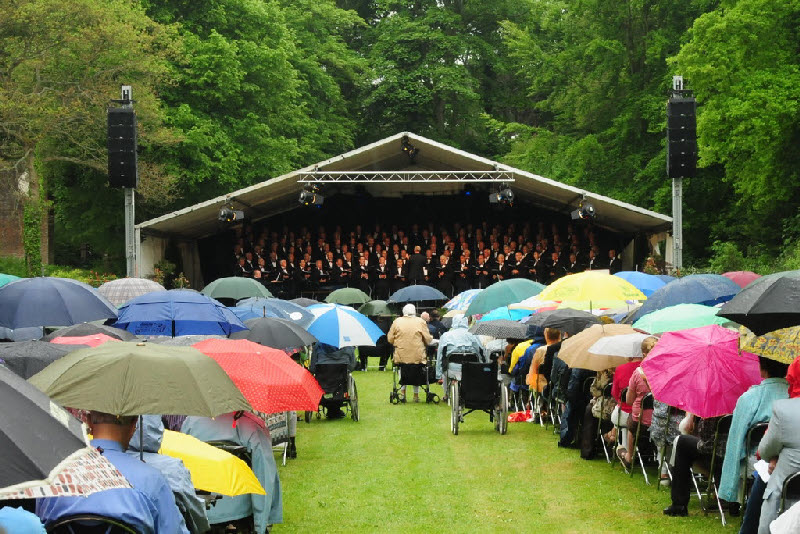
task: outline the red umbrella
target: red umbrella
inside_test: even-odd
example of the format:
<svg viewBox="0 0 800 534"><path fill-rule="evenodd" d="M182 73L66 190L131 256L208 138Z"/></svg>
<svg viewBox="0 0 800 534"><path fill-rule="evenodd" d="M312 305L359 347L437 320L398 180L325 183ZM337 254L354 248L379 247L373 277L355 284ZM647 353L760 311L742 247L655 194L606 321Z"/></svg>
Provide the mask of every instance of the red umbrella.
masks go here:
<svg viewBox="0 0 800 534"><path fill-rule="evenodd" d="M761 275L755 273L750 271L736 271L724 273L721 275L731 280L741 287L744 288L753 281L761 277Z"/></svg>
<svg viewBox="0 0 800 534"><path fill-rule="evenodd" d="M324 392L313 376L304 368L296 363L282 351L266 347L248 340L216 339L207 339L192 346L212 358L223 368L245 397L256 410L266 413L276 413L284 411L298 410L315 411Z"/></svg>
<svg viewBox="0 0 800 534"><path fill-rule="evenodd" d="M90 335L74 337L69 337L63 336L54 338L49 342L57 344L80 345L87 345L91 347L96 347L107 342L118 342L121 340L105 334L99 333Z"/></svg>

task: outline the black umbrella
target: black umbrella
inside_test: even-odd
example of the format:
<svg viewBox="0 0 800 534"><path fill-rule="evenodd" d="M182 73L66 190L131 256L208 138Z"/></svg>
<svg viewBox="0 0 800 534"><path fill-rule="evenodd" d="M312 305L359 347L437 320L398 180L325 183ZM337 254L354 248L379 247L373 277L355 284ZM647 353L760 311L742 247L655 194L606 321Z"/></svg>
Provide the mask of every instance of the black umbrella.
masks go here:
<svg viewBox="0 0 800 534"><path fill-rule="evenodd" d="M90 450L84 441L80 423L56 405L44 394L26 381L9 370L0 367L0 446L4 458L0 463L0 489L32 481L45 481L55 475L54 470L61 462L81 449Z"/></svg>
<svg viewBox="0 0 800 534"><path fill-rule="evenodd" d="M775 273L756 279L739 292L734 298L724 304L717 315L727 318L748 328L759 336L771 331L792 326L800 325L800 270Z"/></svg>
<svg viewBox="0 0 800 534"><path fill-rule="evenodd" d="M42 370L50 364L72 351L88 347L84 345L69 345L55 344L43 341L29 341L25 342L0 343L0 358L8 369L25 380Z"/></svg>
<svg viewBox="0 0 800 534"><path fill-rule="evenodd" d="M58 329L52 333L47 335L42 338L43 341L51 341L58 337L80 337L89 335L104 334L122 341L132 341L137 339L135 335L127 331L109 326L90 323L82 323Z"/></svg>
<svg viewBox="0 0 800 534"><path fill-rule="evenodd" d="M267 317L250 319L244 322L250 330L235 332L230 335L230 339L246 339L265 346L280 349L301 347L311 345L317 342L317 338L295 323L284 319Z"/></svg>
<svg viewBox="0 0 800 534"><path fill-rule="evenodd" d="M522 323L505 319L497 319L499 320L479 321L468 330L475 335L483 335L496 338L511 339L525 339L527 334L528 326Z"/></svg>
<svg viewBox="0 0 800 534"><path fill-rule="evenodd" d="M594 315L585 311L566 308L561 309L545 311L531 315L525 322L529 325L538 326L544 328L554 328L573 335L582 331L587 327L593 324L600 324L601 320Z"/></svg>
<svg viewBox="0 0 800 534"><path fill-rule="evenodd" d="M299 305L303 307L307 307L316 304L320 304L320 302L319 301L307 298L299 297L288 301Z"/></svg>

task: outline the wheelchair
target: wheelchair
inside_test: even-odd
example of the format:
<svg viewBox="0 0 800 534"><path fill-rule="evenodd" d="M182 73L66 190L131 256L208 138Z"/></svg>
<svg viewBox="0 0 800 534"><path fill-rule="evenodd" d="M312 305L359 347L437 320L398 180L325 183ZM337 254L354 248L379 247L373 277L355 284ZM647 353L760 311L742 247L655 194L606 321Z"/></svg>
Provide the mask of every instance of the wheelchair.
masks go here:
<svg viewBox="0 0 800 534"><path fill-rule="evenodd" d="M317 364L313 374L324 392L317 409L316 415L318 419L330 409L346 406L351 418L354 422L359 421L359 409L358 396L356 384L347 364L340 364ZM310 423L312 416L312 412L306 411L304 417L305 422Z"/></svg>
<svg viewBox="0 0 800 534"><path fill-rule="evenodd" d="M392 404L406 403L406 398L400 396L400 388L403 386L419 386L425 391L425 402L437 404L441 401L437 394L430 391L430 386L432 382L436 382L435 375L435 355L432 360L429 355L425 363L409 364L400 363L398 364L393 364L393 387L389 397L389 402Z"/></svg>
<svg viewBox="0 0 800 534"><path fill-rule="evenodd" d="M451 407L451 430L454 435L458 435L459 424L463 421L464 416L475 411L483 411L489 414L489 420L494 423L494 429L502 435L507 434L508 424L508 390L499 378L497 359L487 363L479 363L477 354L463 353L454 353L447 356L444 362L444 376L447 376L447 367L453 363L460 363L462 367L460 380L449 378L449 403Z"/></svg>
<svg viewBox="0 0 800 534"><path fill-rule="evenodd" d="M122 521L94 514L81 514L61 518L46 525L46 532L54 534L137 534L136 530Z"/></svg>

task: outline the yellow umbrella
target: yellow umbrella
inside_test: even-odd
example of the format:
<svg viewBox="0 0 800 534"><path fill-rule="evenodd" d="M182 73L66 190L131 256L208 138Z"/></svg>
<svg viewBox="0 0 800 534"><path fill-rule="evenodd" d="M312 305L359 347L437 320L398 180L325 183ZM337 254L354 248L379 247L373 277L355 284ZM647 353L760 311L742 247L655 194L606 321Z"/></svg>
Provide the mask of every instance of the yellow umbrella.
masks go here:
<svg viewBox="0 0 800 534"><path fill-rule="evenodd" d="M557 280L543 290L537 297L541 300L570 301L614 301L643 300L647 298L640 290L622 278L610 275L608 271L586 271L582 273L571 274Z"/></svg>
<svg viewBox="0 0 800 534"><path fill-rule="evenodd" d="M773 331L760 336L755 336L752 332L746 331L750 334L739 337L741 350L751 353L786 364L791 364L800 354L800 326L794 326ZM740 333L743 332L744 327L740 327Z"/></svg>
<svg viewBox="0 0 800 534"><path fill-rule="evenodd" d="M627 305L627 302L623 300L565 300L558 304L558 309L562 309L567 308L592 312L604 309L623 308Z"/></svg>
<svg viewBox="0 0 800 534"><path fill-rule="evenodd" d="M181 459L191 474L192 482L196 489L229 496L233 496L245 494L255 494L266 495L265 491L250 467L242 460L227 452L205 443L192 436L173 431L165 430L162 439L160 453L169 456Z"/></svg>

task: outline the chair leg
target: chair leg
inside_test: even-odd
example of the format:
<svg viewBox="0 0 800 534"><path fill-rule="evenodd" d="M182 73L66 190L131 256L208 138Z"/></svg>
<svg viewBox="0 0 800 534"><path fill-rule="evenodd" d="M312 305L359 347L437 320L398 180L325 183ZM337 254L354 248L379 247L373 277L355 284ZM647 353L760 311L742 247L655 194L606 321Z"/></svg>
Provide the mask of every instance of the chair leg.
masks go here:
<svg viewBox="0 0 800 534"><path fill-rule="evenodd" d="M693 469L690 468L690 473L696 492L698 499L702 506L702 496L697 482L697 478L693 470Z"/></svg>
<svg viewBox="0 0 800 534"><path fill-rule="evenodd" d="M637 456L643 473L644 479L647 485L650 485L649 480L643 461L640 450L637 450Z"/></svg>

